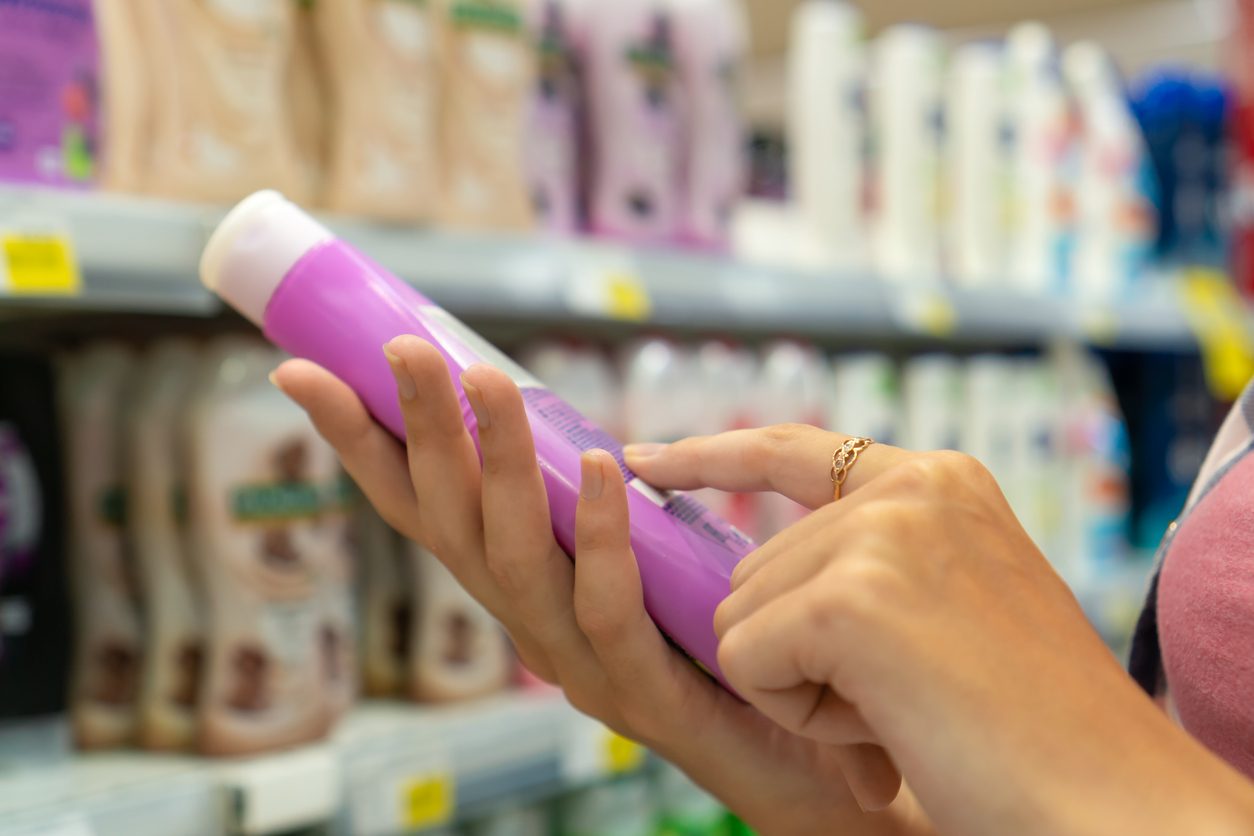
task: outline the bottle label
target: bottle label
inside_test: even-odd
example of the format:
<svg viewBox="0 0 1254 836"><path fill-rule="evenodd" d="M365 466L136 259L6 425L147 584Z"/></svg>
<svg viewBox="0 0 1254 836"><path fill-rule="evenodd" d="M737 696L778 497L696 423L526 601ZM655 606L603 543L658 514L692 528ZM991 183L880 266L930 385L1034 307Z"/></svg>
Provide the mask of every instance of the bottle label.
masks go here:
<svg viewBox="0 0 1254 836"><path fill-rule="evenodd" d="M742 556L753 550L755 544L739 530L716 515L689 494L677 491L661 491L647 484L633 473L626 465L621 445L611 436L582 415L558 396L544 388L524 388L521 393L530 413L554 429L581 452L596 449L604 449L613 456L625 480L630 487L647 498L669 515L699 535Z"/></svg>

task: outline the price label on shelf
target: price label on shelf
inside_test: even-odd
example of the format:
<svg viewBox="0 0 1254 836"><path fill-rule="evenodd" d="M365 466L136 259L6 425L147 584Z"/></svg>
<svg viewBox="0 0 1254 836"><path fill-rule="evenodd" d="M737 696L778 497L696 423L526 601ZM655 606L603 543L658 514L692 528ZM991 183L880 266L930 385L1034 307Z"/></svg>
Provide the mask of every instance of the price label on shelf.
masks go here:
<svg viewBox="0 0 1254 836"><path fill-rule="evenodd" d="M958 313L952 301L942 290L932 288L902 287L889 298L893 300L893 313L902 327L909 331L935 337L946 337L954 332L958 324Z"/></svg>
<svg viewBox="0 0 1254 836"><path fill-rule="evenodd" d="M598 721L582 715L573 718L567 730L563 754L563 772L567 781L575 784L633 772L644 764L648 753L646 748L612 731Z"/></svg>
<svg viewBox="0 0 1254 836"><path fill-rule="evenodd" d="M26 232L0 231L0 293L15 295L34 295L73 296L81 292L81 279L72 240L69 235L61 232Z"/></svg>
<svg viewBox="0 0 1254 836"><path fill-rule="evenodd" d="M564 300L571 311L580 315L634 322L645 322L652 316L654 308L653 299L630 253L600 248L584 252L578 251L571 253L571 270Z"/></svg>
<svg viewBox="0 0 1254 836"><path fill-rule="evenodd" d="M445 824L452 819L456 806L455 778L448 770L410 777L403 780L400 787L401 803L401 824L406 831L420 830Z"/></svg>

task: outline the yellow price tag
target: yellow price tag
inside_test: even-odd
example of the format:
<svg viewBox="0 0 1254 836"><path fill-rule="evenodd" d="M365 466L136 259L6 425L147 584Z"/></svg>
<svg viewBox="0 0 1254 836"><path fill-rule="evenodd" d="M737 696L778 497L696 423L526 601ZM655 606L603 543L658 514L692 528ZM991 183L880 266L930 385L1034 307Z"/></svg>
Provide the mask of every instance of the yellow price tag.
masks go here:
<svg viewBox="0 0 1254 836"><path fill-rule="evenodd" d="M605 741L604 760L606 771L612 775L619 775L634 771L644 764L647 754L645 747L631 740L611 731L607 730Z"/></svg>
<svg viewBox="0 0 1254 836"><path fill-rule="evenodd" d="M956 330L958 323L958 315L953 303L947 295L940 291L925 288L921 289L911 288L904 290L900 299L900 315L908 329L935 337L947 337Z"/></svg>
<svg viewBox="0 0 1254 836"><path fill-rule="evenodd" d="M81 281L72 241L66 234L34 234L8 232L0 234L0 256L3 260L3 271L7 276L7 285L0 290L15 295L76 295L81 292Z"/></svg>
<svg viewBox="0 0 1254 836"><path fill-rule="evenodd" d="M653 312L652 300L647 288L637 276L627 271L614 270L607 272L605 279L607 313L611 318L636 322L647 321Z"/></svg>
<svg viewBox="0 0 1254 836"><path fill-rule="evenodd" d="M450 821L453 817L456 805L455 783L452 773L443 772L411 778L402 783L402 810L401 821L406 830L417 830L441 825Z"/></svg>
<svg viewBox="0 0 1254 836"><path fill-rule="evenodd" d="M1229 401L1235 400L1254 373L1254 320L1247 305L1239 296L1226 275L1216 270L1195 269L1185 272L1180 289L1184 317L1197 339L1202 355L1208 386L1216 397Z"/></svg>

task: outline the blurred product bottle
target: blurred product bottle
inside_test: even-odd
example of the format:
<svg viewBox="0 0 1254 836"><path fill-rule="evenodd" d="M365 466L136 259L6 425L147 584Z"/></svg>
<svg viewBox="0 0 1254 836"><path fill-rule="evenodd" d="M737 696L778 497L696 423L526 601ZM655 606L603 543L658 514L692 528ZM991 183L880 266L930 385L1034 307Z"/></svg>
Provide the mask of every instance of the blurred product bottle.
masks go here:
<svg viewBox="0 0 1254 836"><path fill-rule="evenodd" d="M580 0L538 0L529 5L529 29L536 53L536 78L531 90L525 147L528 181L534 215L539 228L552 233L567 234L575 232L581 223L580 201L581 155L587 152L581 146L582 94L578 52L580 41L576 28L580 20L576 10Z"/></svg>
<svg viewBox="0 0 1254 836"><path fill-rule="evenodd" d="M1088 40L1069 45L1063 56L1064 75L1077 100L1081 121L1080 167L1077 182L1077 237L1072 285L1075 294L1083 299L1110 300L1126 295L1146 271L1157 234L1154 195L1157 188L1143 136L1131 110L1113 62L1101 46Z"/></svg>
<svg viewBox="0 0 1254 836"><path fill-rule="evenodd" d="M450 226L523 229L532 226L532 209L524 158L524 139L535 72L533 52L528 42L525 24L526 0L433 0L440 42L440 176L438 218Z"/></svg>
<svg viewBox="0 0 1254 836"><path fill-rule="evenodd" d="M1059 344L1050 351L1061 392L1063 416L1064 496L1063 529L1055 568L1075 587L1111 576L1118 571L1127 559L1130 505L1129 484L1130 451L1126 427L1107 371L1102 361L1080 345Z"/></svg>
<svg viewBox="0 0 1254 836"><path fill-rule="evenodd" d="M60 395L68 492L70 558L76 639L72 674L71 711L77 745L89 749L115 747L134 743L143 641L139 612L138 592L124 534L126 516L124 424L135 358L128 349L112 343L95 345L66 361L61 371Z"/></svg>
<svg viewBox="0 0 1254 836"><path fill-rule="evenodd" d="M695 400L692 430L696 435L708 435L760 426L758 385L759 366L757 357L752 351L729 340L712 339L701 342L695 349L692 360L696 387L699 394ZM724 519L756 540L762 543L761 495L753 493L727 493L713 489L703 489L694 493L698 499Z"/></svg>
<svg viewBox="0 0 1254 836"><path fill-rule="evenodd" d="M547 809L541 806L529 806L512 808L471 823L465 828L466 836L549 836L552 832L552 817Z"/></svg>
<svg viewBox="0 0 1254 836"><path fill-rule="evenodd" d="M1226 81L1199 71L1182 70L1168 65L1149 69L1139 77L1132 95L1133 108L1145 136L1158 185L1156 210L1159 220L1155 257L1173 264L1223 267L1227 256L1226 208L1230 158L1227 133L1231 104Z"/></svg>
<svg viewBox="0 0 1254 836"><path fill-rule="evenodd" d="M778 340L763 347L759 381L755 391L757 417L765 426L794 423L824 428L827 424L827 396L830 386L828 365L822 353L809 344L794 340ZM807 515L808 509L780 494L766 493L760 497L762 517L759 526L764 537L772 536Z"/></svg>
<svg viewBox="0 0 1254 836"><path fill-rule="evenodd" d="M293 40L286 80L286 96L301 183L300 197L310 206L321 205L324 194L328 156L329 110L327 103L328 93L323 51L319 43L315 10L319 0L290 0L293 4Z"/></svg>
<svg viewBox="0 0 1254 836"><path fill-rule="evenodd" d="M663 337L651 337L628 344L622 351L620 358L623 380L623 411L625 418L624 436L631 443L648 442L670 443L692 435L696 426L696 410L694 402L697 392L693 382L692 360L688 351L670 339Z"/></svg>
<svg viewBox="0 0 1254 836"><path fill-rule="evenodd" d="M465 700L500 691L508 685L511 672L511 655L504 630L480 604L466 592L449 570L431 553L413 541L405 541L414 588L413 632L410 639L409 696L416 701L441 703Z"/></svg>
<svg viewBox="0 0 1254 836"><path fill-rule="evenodd" d="M795 7L791 17L787 61L787 119L789 192L799 207L801 223L821 253L821 260L842 268L862 267L867 257L864 182L866 160L866 54L863 16L856 6L837 0L808 0Z"/></svg>
<svg viewBox="0 0 1254 836"><path fill-rule="evenodd" d="M0 133L0 180L58 185L86 184L95 176L99 141L99 72L96 27L91 0L66 0L55 3L9 2L0 5Z"/></svg>
<svg viewBox="0 0 1254 836"><path fill-rule="evenodd" d="M993 475L1016 514L1021 510L1015 462L1015 408L1017 361L1009 357L996 354L982 354L967 359L965 366L965 413L962 425L961 450L979 460Z"/></svg>
<svg viewBox="0 0 1254 836"><path fill-rule="evenodd" d="M187 417L188 521L198 571L206 593L208 641L199 715L199 750L210 755L237 755L283 748L322 738L346 707L356 682L355 641L349 616L348 554L339 464L334 451L315 431L306 414L267 381L282 356L249 338L225 337L210 345L203 356Z"/></svg>
<svg viewBox="0 0 1254 836"><path fill-rule="evenodd" d="M960 450L962 421L964 417L964 383L961 363L951 355L939 354L928 354L910 358L903 366L901 384L903 409L900 443L904 448L917 451L948 450Z"/></svg>
<svg viewBox="0 0 1254 836"><path fill-rule="evenodd" d="M647 775L634 775L590 787L570 794L562 801L559 818L559 833L563 836L654 836L658 821L657 800Z"/></svg>
<svg viewBox="0 0 1254 836"><path fill-rule="evenodd" d="M619 0L588 8L585 75L592 157L589 175L589 223L593 233L640 243L671 240L678 231L680 216L680 173L683 154L675 24L668 0Z"/></svg>
<svg viewBox="0 0 1254 836"><path fill-rule="evenodd" d="M985 287L1006 282L1005 244L1006 229L1004 205L1010 162L1006 140L1006 104L1003 98L1004 76L1004 51L1000 44L976 41L955 49L950 62L946 100L945 190L946 194L946 238L945 257L947 273L958 286Z"/></svg>
<svg viewBox="0 0 1254 836"><path fill-rule="evenodd" d="M429 220L435 212L441 159L438 148L439 89L438 80L438 46L434 3L409 0L316 0L313 10L318 38L318 55L325 61L329 138L324 203L329 209L403 222ZM306 69L317 73L316 63Z"/></svg>
<svg viewBox="0 0 1254 836"><path fill-rule="evenodd" d="M607 355L595 346L573 341L550 340L527 347L520 358L523 366L581 414L617 438L623 437L622 405L614 369Z"/></svg>
<svg viewBox="0 0 1254 836"><path fill-rule="evenodd" d="M260 188L275 187L297 199L306 199L287 103L287 78L294 37L294 10L289 0L139 0L144 19L141 26L153 81L150 191L166 197L231 203Z"/></svg>
<svg viewBox="0 0 1254 836"><path fill-rule="evenodd" d="M944 128L941 103L942 47L936 31L921 25L896 25L885 30L873 43L868 87L871 140L871 225L874 264L882 277L893 282L928 283L940 277L940 146Z"/></svg>
<svg viewBox="0 0 1254 836"><path fill-rule="evenodd" d="M188 750L195 742L197 705L204 661L204 618L202 592L194 572L186 523L187 509L185 445L182 433L187 405L199 357L194 343L173 339L152 345L137 367L135 391L127 424L127 528L135 558L144 613L144 643L143 674L140 687L138 742L143 748L158 750Z"/></svg>
<svg viewBox="0 0 1254 836"><path fill-rule="evenodd" d="M1063 471L1058 382L1052 366L1038 358L1014 359L1014 392L1010 402L1012 425L1013 482L1018 506L1015 510L1026 531L1051 561L1058 553L1063 521Z"/></svg>
<svg viewBox="0 0 1254 836"><path fill-rule="evenodd" d="M64 713L70 688L71 618L67 572L66 501L62 461L62 441L58 436L56 381L51 363L45 357L31 353L7 351L0 354L0 723L7 726L10 721L53 718ZM30 767L30 753L22 750L18 767Z"/></svg>
<svg viewBox="0 0 1254 836"><path fill-rule="evenodd" d="M1005 97L1007 120L1006 136L1010 144L1010 173L1006 211L1008 227L1007 249L1009 279L1013 286L1028 293L1062 292L1068 278L1074 245L1075 126L1070 101L1062 78L1057 50L1050 30L1042 24L1030 21L1011 28L1006 41Z"/></svg>
<svg viewBox="0 0 1254 836"><path fill-rule="evenodd" d="M99 181L102 188L117 191L142 192L146 184L151 150L153 69L147 50L145 33L140 28L145 19L140 0L94 0L101 61L101 167Z"/></svg>
<svg viewBox="0 0 1254 836"><path fill-rule="evenodd" d="M1233 15L1224 57L1225 71L1232 84L1231 134L1233 147L1231 214L1232 234L1231 267L1235 282L1247 299L1254 298L1254 0L1238 0L1230 6Z"/></svg>
<svg viewBox="0 0 1254 836"><path fill-rule="evenodd" d="M720 802L699 787L678 768L663 762L657 772L657 791L661 820L656 836L731 836L730 815Z"/></svg>
<svg viewBox="0 0 1254 836"><path fill-rule="evenodd" d="M896 445L901 439L899 393L897 371L892 359L886 355L874 352L838 355L832 362L831 384L827 409L827 425L830 430L854 436L869 437L880 443Z"/></svg>
<svg viewBox="0 0 1254 836"><path fill-rule="evenodd" d="M357 504L353 529L356 553L359 561L357 608L360 618L363 693L373 697L398 697L405 693L413 613L413 584L409 576L409 561L402 551L399 535L387 524L368 501L362 496Z"/></svg>
<svg viewBox="0 0 1254 836"><path fill-rule="evenodd" d="M743 192L746 178L745 130L741 120L737 78L747 50L747 25L739 0L670 0L674 18L675 60L683 105L680 178L681 196L678 226L679 240L696 247L723 251L729 246L730 224L733 207Z"/></svg>

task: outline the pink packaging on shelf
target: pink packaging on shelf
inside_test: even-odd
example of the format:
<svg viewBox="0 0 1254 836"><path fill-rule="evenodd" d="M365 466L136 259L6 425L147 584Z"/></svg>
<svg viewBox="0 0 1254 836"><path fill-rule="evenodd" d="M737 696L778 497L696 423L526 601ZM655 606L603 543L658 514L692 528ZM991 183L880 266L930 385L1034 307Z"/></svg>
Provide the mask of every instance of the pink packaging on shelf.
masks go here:
<svg viewBox="0 0 1254 836"><path fill-rule="evenodd" d="M449 364L467 428L475 435L476 421L458 381L458 373L477 362L488 362L509 373L522 389L558 542L572 554L582 451L599 447L613 453L628 483L632 546L639 566L646 608L660 628L708 670L720 677L712 614L730 590L730 576L737 563L754 548L754 543L684 492L662 494L640 480L625 466L620 445L493 346L401 280L379 267L276 192L263 190L238 205L212 235L201 262L201 278L207 286L265 331L265 336L291 354L316 362L353 387L373 416L400 439L405 435L394 379L380 347L398 335L413 334L428 340L440 350Z"/></svg>
<svg viewBox="0 0 1254 836"><path fill-rule="evenodd" d="M0 2L0 180L65 185L84 184L94 177L98 139L98 49L92 0L58 0L54 2Z"/></svg>
<svg viewBox="0 0 1254 836"><path fill-rule="evenodd" d="M748 43L744 24L735 0L672 0L675 28L676 63L684 101L681 207L679 233L681 241L700 248L725 249L729 244L729 226L733 204L742 194L745 178L744 127L740 117L736 77Z"/></svg>
<svg viewBox="0 0 1254 836"><path fill-rule="evenodd" d="M679 225L681 137L679 119L679 88L675 62L674 21L668 5L658 0L623 0L599 5L587 12L584 75L588 105L592 156L589 174L589 223L593 233L635 242L656 242L674 239Z"/></svg>
<svg viewBox="0 0 1254 836"><path fill-rule="evenodd" d="M537 55L537 73L532 89L524 151L530 192L537 226L546 231L561 234L574 232L579 224L578 201L578 170L579 94L572 15L572 0L543 0L532 4L530 26Z"/></svg>

